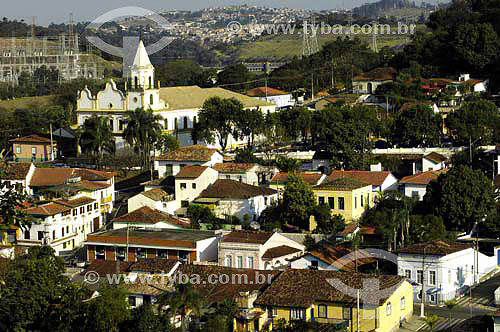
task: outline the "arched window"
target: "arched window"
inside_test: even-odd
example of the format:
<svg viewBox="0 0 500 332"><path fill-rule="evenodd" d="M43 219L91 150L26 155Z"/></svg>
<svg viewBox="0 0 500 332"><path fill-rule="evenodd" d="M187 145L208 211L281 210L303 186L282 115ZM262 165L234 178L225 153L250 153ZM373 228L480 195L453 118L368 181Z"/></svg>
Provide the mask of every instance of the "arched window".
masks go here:
<svg viewBox="0 0 500 332"><path fill-rule="evenodd" d="M165 119L164 122L164 129L167 130L168 130L168 119Z"/></svg>
<svg viewBox="0 0 500 332"><path fill-rule="evenodd" d="M134 87L137 88L138 88L138 78L136 75L134 78Z"/></svg>
<svg viewBox="0 0 500 332"><path fill-rule="evenodd" d="M174 129L177 130L178 128L178 120L176 117L174 120Z"/></svg>
<svg viewBox="0 0 500 332"><path fill-rule="evenodd" d="M149 80L149 88L152 88L152 78L150 75Z"/></svg>
<svg viewBox="0 0 500 332"><path fill-rule="evenodd" d="M150 105L153 105L154 103L154 97L152 93L150 96Z"/></svg>
<svg viewBox="0 0 500 332"><path fill-rule="evenodd" d="M188 117L186 117L188 116L184 117L183 122L184 120L184 126L183 124L184 128L184 129L188 129Z"/></svg>

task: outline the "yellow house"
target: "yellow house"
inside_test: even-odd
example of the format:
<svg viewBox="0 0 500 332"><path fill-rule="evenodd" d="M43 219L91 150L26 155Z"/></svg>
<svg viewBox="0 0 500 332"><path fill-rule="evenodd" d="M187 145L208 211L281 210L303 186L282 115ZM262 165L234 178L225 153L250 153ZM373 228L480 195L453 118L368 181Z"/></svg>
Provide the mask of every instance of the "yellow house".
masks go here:
<svg viewBox="0 0 500 332"><path fill-rule="evenodd" d="M313 187L313 191L319 205L328 204L332 210L332 214L337 215L342 215L345 219L347 224L360 218L365 210L374 205L374 198L375 194L372 193L372 185L348 178L340 178L324 184Z"/></svg>
<svg viewBox="0 0 500 332"><path fill-rule="evenodd" d="M291 321L296 320L347 327L349 331L356 331L359 323L359 331L363 332L367 331L387 332L395 330L399 327L400 323L410 318L413 313L413 289L411 284L403 277L391 275L371 275L367 274L312 270L289 270L281 273L257 299L254 303L256 319L246 327L248 331L273 330L278 326L278 322L283 322L287 324ZM358 315L357 291L360 287L359 313Z"/></svg>

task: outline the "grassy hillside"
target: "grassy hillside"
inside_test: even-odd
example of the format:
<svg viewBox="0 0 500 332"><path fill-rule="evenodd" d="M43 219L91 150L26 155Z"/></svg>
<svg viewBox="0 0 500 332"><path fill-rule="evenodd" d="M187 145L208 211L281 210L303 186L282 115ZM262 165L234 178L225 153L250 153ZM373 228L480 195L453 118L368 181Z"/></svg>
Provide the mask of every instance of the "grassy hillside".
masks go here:
<svg viewBox="0 0 500 332"><path fill-rule="evenodd" d="M52 105L56 104L56 96L39 96L37 97L28 97L18 98L11 100L0 100L0 109L5 109L9 110L20 109L34 108Z"/></svg>

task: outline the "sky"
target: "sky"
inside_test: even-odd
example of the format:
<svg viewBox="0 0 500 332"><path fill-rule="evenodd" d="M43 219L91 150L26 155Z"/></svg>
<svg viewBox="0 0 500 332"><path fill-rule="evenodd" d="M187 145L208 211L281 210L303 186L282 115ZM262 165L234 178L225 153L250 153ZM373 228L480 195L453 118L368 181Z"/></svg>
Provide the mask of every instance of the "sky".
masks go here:
<svg viewBox="0 0 500 332"><path fill-rule="evenodd" d="M21 19L31 22L33 16L36 16L36 22L40 25L47 25L52 22L57 23L67 22L69 19L69 13L73 13L75 21L91 21L103 14L111 10L126 6L135 6L145 8L150 10L167 9L181 9L194 10L209 7L213 7L229 5L240 5L245 4L258 5L270 7L283 7L313 9L316 10L323 9L348 8L355 7L367 2L372 2L376 0L265 0L246 0L242 1L238 0L150 0L62 0L17 0L13 1L9 1L2 6L2 17Z"/></svg>

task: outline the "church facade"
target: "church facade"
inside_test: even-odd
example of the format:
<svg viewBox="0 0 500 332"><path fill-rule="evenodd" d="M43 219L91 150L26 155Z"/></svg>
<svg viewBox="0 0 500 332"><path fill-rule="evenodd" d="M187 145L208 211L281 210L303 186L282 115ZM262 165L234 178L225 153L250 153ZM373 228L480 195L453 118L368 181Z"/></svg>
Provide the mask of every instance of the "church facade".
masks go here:
<svg viewBox="0 0 500 332"><path fill-rule="evenodd" d="M216 95L222 98L235 98L242 102L245 108L252 109L259 108L264 114L276 111L276 106L267 102L253 99L244 95L220 88L201 88L197 86L170 87L162 88L159 81L155 82L154 67L151 63L142 40L138 46L133 64L130 68L130 75L127 79L124 91L118 89L116 84L112 79L107 83L105 89L93 96L90 90L86 88L79 93L77 104L77 117L78 125L82 126L87 119L95 115L107 117L113 132L117 149L124 148L126 143L122 136L126 127L127 111L140 108L153 110L154 113L160 115L163 119L161 124L165 132L176 136L181 146L186 146L205 143L192 141L191 134L194 124L205 100ZM228 148L237 147L245 142L230 138ZM220 147L212 145L211 147Z"/></svg>

